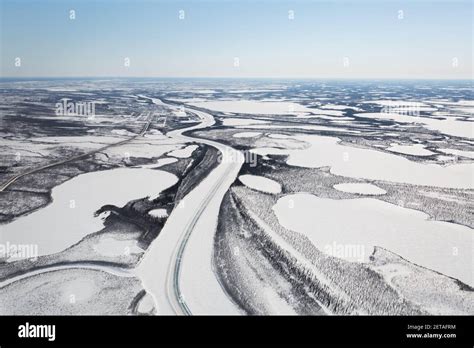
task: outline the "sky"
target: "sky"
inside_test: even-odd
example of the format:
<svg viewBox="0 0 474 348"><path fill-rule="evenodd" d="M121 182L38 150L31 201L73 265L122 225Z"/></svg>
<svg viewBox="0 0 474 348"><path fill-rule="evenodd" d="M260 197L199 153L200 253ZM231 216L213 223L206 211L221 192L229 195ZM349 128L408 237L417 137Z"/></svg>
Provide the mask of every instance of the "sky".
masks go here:
<svg viewBox="0 0 474 348"><path fill-rule="evenodd" d="M107 0L35 0L0 0L0 77L247 77L270 78L358 78L471 79L473 75L473 6L471 0L344 0L323 1L313 0L222 0L175 0L119 1Z"/></svg>

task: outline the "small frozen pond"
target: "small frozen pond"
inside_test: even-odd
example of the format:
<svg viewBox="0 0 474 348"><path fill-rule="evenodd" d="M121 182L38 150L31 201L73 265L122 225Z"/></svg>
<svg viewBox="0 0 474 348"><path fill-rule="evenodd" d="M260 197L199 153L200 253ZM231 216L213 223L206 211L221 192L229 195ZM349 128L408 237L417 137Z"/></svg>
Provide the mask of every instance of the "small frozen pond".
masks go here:
<svg viewBox="0 0 474 348"><path fill-rule="evenodd" d="M387 150L394 152L411 155L418 156L429 156L435 154L431 151L424 148L426 147L422 144L404 145L393 143Z"/></svg>
<svg viewBox="0 0 474 348"><path fill-rule="evenodd" d="M192 154L198 147L197 145L189 145L185 147L184 148L172 151L167 154L169 156L180 158L189 158Z"/></svg>
<svg viewBox="0 0 474 348"><path fill-rule="evenodd" d="M157 160L157 162L152 164L138 166L141 168L152 169L158 168L167 164L169 164L174 163L178 161L178 159L174 157L165 157Z"/></svg>
<svg viewBox="0 0 474 348"><path fill-rule="evenodd" d="M249 138L256 137L262 134L259 132L241 132L239 133L235 133L233 136L233 137L238 138Z"/></svg>
<svg viewBox="0 0 474 348"><path fill-rule="evenodd" d="M267 193L277 194L281 192L281 185L277 182L273 180L261 176L246 174L244 175L240 175L238 178L244 185L252 189Z"/></svg>
<svg viewBox="0 0 474 348"><path fill-rule="evenodd" d="M340 183L342 184L338 184L334 185L334 189L344 192L360 194L363 195L363 194L370 195L382 195L386 193L386 191L380 188L375 185L367 183Z"/></svg>
<svg viewBox="0 0 474 348"><path fill-rule="evenodd" d="M151 210L148 212L151 216L159 218L163 218L168 216L168 214L167 210L163 208L158 208L160 209L155 209Z"/></svg>
<svg viewBox="0 0 474 348"><path fill-rule="evenodd" d="M469 158L474 159L474 152L472 151L468 151L453 149L439 149L439 151L440 151L447 154L451 154L456 156L460 156Z"/></svg>
<svg viewBox="0 0 474 348"><path fill-rule="evenodd" d="M227 119L223 119L222 124L225 126L241 126L246 125L263 124L267 124L268 122L269 121L258 120L247 118L225 118Z"/></svg>

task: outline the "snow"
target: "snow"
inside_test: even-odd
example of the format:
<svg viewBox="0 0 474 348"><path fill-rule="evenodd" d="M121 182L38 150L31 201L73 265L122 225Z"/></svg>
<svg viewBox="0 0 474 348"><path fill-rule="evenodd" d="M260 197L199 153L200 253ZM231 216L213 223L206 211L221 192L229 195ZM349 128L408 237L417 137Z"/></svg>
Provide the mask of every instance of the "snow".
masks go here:
<svg viewBox="0 0 474 348"><path fill-rule="evenodd" d="M342 105L330 104L326 104L322 106L319 108L324 109L342 110L349 109L351 109L355 111L363 111L363 110L357 107Z"/></svg>
<svg viewBox="0 0 474 348"><path fill-rule="evenodd" d="M268 286L264 286L262 290L262 294L267 301L267 303L271 308L268 312L273 313L280 315L297 315L297 312L295 310L286 300L279 296L275 289Z"/></svg>
<svg viewBox="0 0 474 348"><path fill-rule="evenodd" d="M401 144L399 144L393 143L387 150L398 153L413 155L418 156L429 156L435 154L431 151L427 150L423 144L399 145Z"/></svg>
<svg viewBox="0 0 474 348"><path fill-rule="evenodd" d="M338 184L334 185L334 188L339 191L364 195L382 195L386 193L386 191L382 189L375 185L368 183L340 183L342 184Z"/></svg>
<svg viewBox="0 0 474 348"><path fill-rule="evenodd" d="M265 101L243 100L221 100L217 101L213 101L190 103L190 105L222 112L228 112L248 114L282 115L306 113L312 112L313 109L308 108L299 104L293 102Z"/></svg>
<svg viewBox="0 0 474 348"><path fill-rule="evenodd" d="M425 117L419 122L425 123L427 129L438 131L444 134L468 138L474 138L474 122L464 121L460 120L456 118L448 118L444 120L429 119Z"/></svg>
<svg viewBox="0 0 474 348"><path fill-rule="evenodd" d="M160 209L155 209L151 210L148 212L151 216L160 218L167 217L168 215L167 210L162 208L158 208Z"/></svg>
<svg viewBox="0 0 474 348"><path fill-rule="evenodd" d="M208 100L204 98L171 98L168 100L172 101L176 101L186 103L192 103L205 102Z"/></svg>
<svg viewBox="0 0 474 348"><path fill-rule="evenodd" d="M235 133L233 136L233 137L238 138L249 138L256 137L262 134L263 133L257 132L242 132L238 133Z"/></svg>
<svg viewBox="0 0 474 348"><path fill-rule="evenodd" d="M363 103L377 104L381 106L405 107L415 107L413 108L429 107L429 105L425 103L421 102L414 101L394 100L374 100L370 101L366 101Z"/></svg>
<svg viewBox="0 0 474 348"><path fill-rule="evenodd" d="M265 156L269 154L289 154L287 161L288 165L310 168L331 167L331 173L338 175L355 178L362 178L370 180L381 180L402 183L453 188L473 188L472 174L474 169L474 164L468 163L462 163L445 166L430 163L426 164L410 160L401 156L371 149L360 148L340 144L339 138L314 135L295 135L294 138L312 144L306 149L282 149L270 147L258 147L250 150L253 152Z"/></svg>
<svg viewBox="0 0 474 348"><path fill-rule="evenodd" d="M267 121L258 120L243 118L225 118L227 119L223 119L222 124L225 126L239 126L243 125L260 124L265 124L269 122Z"/></svg>
<svg viewBox="0 0 474 348"><path fill-rule="evenodd" d="M145 294L143 298L140 301L137 308L137 311L142 314L149 314L154 308L154 303L153 298L151 295L147 294Z"/></svg>
<svg viewBox="0 0 474 348"><path fill-rule="evenodd" d="M208 89L201 89L199 90L193 90L194 93L206 94L210 94L217 93L217 91L216 90Z"/></svg>
<svg viewBox="0 0 474 348"><path fill-rule="evenodd" d="M229 90L228 93L256 93L273 92L281 90L279 89L239 89L237 90Z"/></svg>
<svg viewBox="0 0 474 348"><path fill-rule="evenodd" d="M123 129L115 129L111 131L114 135L115 134L123 136L132 136L137 135L133 133L128 131L129 130Z"/></svg>
<svg viewBox="0 0 474 348"><path fill-rule="evenodd" d="M473 159L474 159L474 151L468 151L453 149L438 149L439 151L447 154L451 154L457 156L463 157L467 157Z"/></svg>
<svg viewBox="0 0 474 348"><path fill-rule="evenodd" d="M180 117L185 117L188 115L182 110L174 110L173 113L175 116Z"/></svg>
<svg viewBox="0 0 474 348"><path fill-rule="evenodd" d="M359 261L359 256L367 263L375 246L380 246L401 256L411 262L458 279L472 286L473 282L472 265L472 241L474 237L474 231L467 227L451 223L430 220L429 216L422 212L398 206L372 198L345 199L337 200L321 198L311 194L301 193L284 196L278 200L273 209L281 225L286 228L306 235L318 249L325 252L335 244L342 246L355 246L364 251L362 255L341 255L336 255L349 261Z"/></svg>
<svg viewBox="0 0 474 348"><path fill-rule="evenodd" d="M161 158L155 163L147 165L141 165L140 168L144 168L153 169L161 167L167 164L175 163L179 160L176 158L164 157L166 158Z"/></svg>
<svg viewBox="0 0 474 348"><path fill-rule="evenodd" d="M274 133L267 135L268 138L279 139L291 139L291 136L289 135L283 134Z"/></svg>
<svg viewBox="0 0 474 348"><path fill-rule="evenodd" d="M327 286L341 298L347 301L350 300L346 293L342 291L333 285L332 281L328 279L326 275L318 270L305 254L302 253L278 233L274 232L272 228L256 214L251 210L246 211L253 220L258 224L258 226L264 230L266 235L286 253L287 253L296 259L300 267L309 273L311 273L323 286ZM317 303L322 306L323 311L329 314L331 313L327 307L322 303Z"/></svg>
<svg viewBox="0 0 474 348"><path fill-rule="evenodd" d="M308 109L312 114L317 115L325 115L338 116L342 116L344 115L344 111L336 110L323 109L319 109L313 108L315 109ZM310 115L306 117L313 117Z"/></svg>
<svg viewBox="0 0 474 348"><path fill-rule="evenodd" d="M150 129L146 132L145 137L151 137L156 138L156 136L161 136L165 137L162 132L156 129Z"/></svg>
<svg viewBox="0 0 474 348"><path fill-rule="evenodd" d="M470 114L474 114L474 108L470 107L462 107L458 108L451 108L451 110L463 113Z"/></svg>
<svg viewBox="0 0 474 348"><path fill-rule="evenodd" d="M87 301L97 292L98 288L97 284L91 279L77 279L66 282L61 283L59 286L59 290L62 295L60 300L64 303L71 304L71 299L74 298L74 303L78 303ZM75 297L71 297L72 294Z"/></svg>
<svg viewBox="0 0 474 348"><path fill-rule="evenodd" d="M393 113L359 113L354 116L369 118L387 120L393 120L400 123L418 123L424 125L425 128L449 135L468 138L474 138L474 122L464 121L451 117L441 120L428 117L412 116Z"/></svg>
<svg viewBox="0 0 474 348"><path fill-rule="evenodd" d="M52 202L47 206L28 215L2 226L1 235L2 241L8 241L13 244L38 244L38 256L59 252L76 243L88 234L101 230L104 226L100 216L95 217L93 213L108 203L120 207L132 200L149 196L154 199L164 190L176 183L179 179L174 175L164 171L133 168L119 168L110 170L82 174L67 181L52 190ZM34 231L31 226L35 226Z"/></svg>
<svg viewBox="0 0 474 348"><path fill-rule="evenodd" d="M386 281L398 291L402 297L418 305L432 315L468 315L474 311L474 293L466 293L455 280L413 264L386 250L378 247L374 256L374 264L373 269L384 277Z"/></svg>
<svg viewBox="0 0 474 348"><path fill-rule="evenodd" d="M192 154L198 147L197 145L189 145L185 147L185 148L172 151L167 154L169 156L171 156L179 158L189 158Z"/></svg>
<svg viewBox="0 0 474 348"><path fill-rule="evenodd" d="M223 198L229 187L235 180L244 160L242 153L219 143L210 140L200 139L201 143L216 147L223 155L223 160L189 193L181 200L179 205L173 209L158 237L151 244L136 270L146 291L153 296L159 314L177 314L181 313L179 302L175 295L174 273L177 269L177 258L180 245L185 245L185 249L181 255L178 279L181 298L193 314L241 314L240 310L227 296L213 271L214 240L220 206ZM215 121L211 115L194 109L188 109L204 120L198 125L169 132L168 135L182 142L192 140L181 133L187 130L205 128L213 125Z"/></svg>
<svg viewBox="0 0 474 348"><path fill-rule="evenodd" d="M113 238L110 237L106 238L101 238L99 242L92 247L98 253L105 256L113 257L123 255L133 254L137 254L143 252L143 249L140 248L135 240L120 240Z"/></svg>
<svg viewBox="0 0 474 348"><path fill-rule="evenodd" d="M111 147L103 151L101 151L109 156L123 159L129 157L139 157L151 159L153 158L160 157L166 153L177 149L182 146L182 142L179 142L173 139L170 139L162 135L151 135L148 137L140 137L135 139L131 142L121 145L122 146Z"/></svg>
<svg viewBox="0 0 474 348"><path fill-rule="evenodd" d="M244 185L252 189L263 192L268 193L277 194L281 192L281 185L277 182L273 180L261 176L246 174L244 175L240 175L238 178Z"/></svg>
<svg viewBox="0 0 474 348"><path fill-rule="evenodd" d="M110 136L92 136L73 136L39 137L34 137L29 139L29 141L38 143L62 144L66 145L79 144L83 147L100 147L109 144L117 142L117 138Z"/></svg>
<svg viewBox="0 0 474 348"><path fill-rule="evenodd" d="M304 130L327 131L336 132L353 133L360 133L360 131L354 130L349 130L345 128L339 128L323 126L315 125L248 125L246 126L238 126L238 128L257 129L300 129Z"/></svg>

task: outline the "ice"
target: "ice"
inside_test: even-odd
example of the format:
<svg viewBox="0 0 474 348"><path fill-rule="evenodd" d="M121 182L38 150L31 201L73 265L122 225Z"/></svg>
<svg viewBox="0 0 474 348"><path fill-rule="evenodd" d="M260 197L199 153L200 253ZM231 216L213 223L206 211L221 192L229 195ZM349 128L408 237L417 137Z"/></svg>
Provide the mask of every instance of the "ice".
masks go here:
<svg viewBox="0 0 474 348"><path fill-rule="evenodd" d="M375 246L380 246L393 252L414 263L458 279L473 286L472 245L474 230L468 227L451 223L430 220L428 215L422 212L402 207L372 198L342 199L336 199L320 198L312 194L300 193L285 196L279 199L273 209L281 225L286 228L306 235L319 250L325 251L334 244L344 246L363 246L363 255L356 255L368 262ZM354 255L335 255L354 262Z"/></svg>
<svg viewBox="0 0 474 348"><path fill-rule="evenodd" d="M175 150L173 151L168 153L168 156L171 156L181 158L189 158L192 154L198 147L197 145L189 145L185 147L186 148Z"/></svg>
<svg viewBox="0 0 474 348"><path fill-rule="evenodd" d="M264 124L268 123L268 121L258 120L243 118L227 118L222 121L222 122L224 126L236 126L247 125L260 124Z"/></svg>
<svg viewBox="0 0 474 348"><path fill-rule="evenodd" d="M382 189L375 185L367 183L340 183L342 184L338 184L334 185L334 188L339 191L364 195L382 195L386 193L386 191Z"/></svg>
<svg viewBox="0 0 474 348"><path fill-rule="evenodd" d="M222 112L228 112L248 114L282 115L306 113L312 112L314 110L293 102L279 102L244 100L228 100L224 101L220 100L218 101L211 101L194 103L190 103L190 105Z"/></svg>
<svg viewBox="0 0 474 348"><path fill-rule="evenodd" d="M260 176L247 174L245 175L240 175L238 178L244 185L252 189L268 193L277 194L281 192L281 185L276 181Z"/></svg>
<svg viewBox="0 0 474 348"><path fill-rule="evenodd" d="M314 135L295 135L293 138L310 143L312 146L302 150L280 149L270 147L254 148L252 152L265 156L269 154L285 154L289 155L287 162L289 165L310 168L331 167L331 173L338 175L355 178L362 178L372 180L382 180L407 184L470 189L474 187L472 178L474 170L474 164L468 163L463 163L446 166L431 163L427 164L410 160L395 154L391 154L376 150L349 146L341 144L339 138Z"/></svg>
<svg viewBox="0 0 474 348"><path fill-rule="evenodd" d="M233 137L238 138L249 138L256 137L262 134L263 133L257 132L242 132L238 133L235 133L233 136Z"/></svg>
<svg viewBox="0 0 474 348"><path fill-rule="evenodd" d="M427 150L423 144L402 145L395 143L393 143L387 150L394 152L405 154L407 154L417 156L429 156L435 154L431 151Z"/></svg>
<svg viewBox="0 0 474 348"><path fill-rule="evenodd" d="M175 184L178 180L176 176L168 172L157 170L130 168L120 168L109 170L82 174L52 189L52 203L46 207L3 226L0 232L0 241L8 241L12 244L38 244L38 256L45 255L61 251L79 241L88 234L99 231L104 227L102 219L94 216L95 211L105 205L110 204L121 207L131 200L146 197L156 198L162 191Z"/></svg>

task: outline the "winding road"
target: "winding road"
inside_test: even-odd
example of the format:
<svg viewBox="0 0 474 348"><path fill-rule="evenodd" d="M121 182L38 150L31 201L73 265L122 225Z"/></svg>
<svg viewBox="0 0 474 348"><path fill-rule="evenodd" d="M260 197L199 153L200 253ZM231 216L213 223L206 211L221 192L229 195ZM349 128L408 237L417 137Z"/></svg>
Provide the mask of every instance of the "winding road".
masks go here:
<svg viewBox="0 0 474 348"><path fill-rule="evenodd" d="M73 263L58 265L54 265L46 266L21 274L14 276L0 282L0 289L18 281L41 274L58 271L64 270L75 269L82 269L105 272L116 276L125 277L135 277L132 271L127 268L123 268L115 266L103 265L85 262L76 262L78 263Z"/></svg>
<svg viewBox="0 0 474 348"><path fill-rule="evenodd" d="M194 113L201 119L201 123L187 128L171 131L166 135L183 142L195 142L214 147L222 154L220 163L209 173L207 177L182 199L169 216L165 225L157 238L153 241L139 265L133 270L83 263L48 266L10 278L0 283L0 288L26 278L48 272L70 269L82 268L106 272L120 276L129 277L138 276L147 292L153 297L159 314L185 315L198 314L242 314L237 307L226 294L213 271L213 246L220 206L224 195L235 180L244 161L242 153L230 147L214 141L183 135L187 131L211 127L215 122L213 116L203 111L188 107L184 110ZM0 191L5 189L20 177L87 156L113 146L121 145L145 134L152 120L150 117L141 133L130 138L84 154L28 171L11 179L0 187ZM176 108L157 99L149 98L154 104Z"/></svg>
<svg viewBox="0 0 474 348"><path fill-rule="evenodd" d="M215 275L212 266L213 245L219 210L224 195L235 179L244 161L242 153L230 147L210 140L191 137L182 134L187 131L205 128L213 125L215 121L212 115L202 111L187 107L186 110L195 114L203 120L200 124L187 128L168 132L168 136L187 142L193 141L214 147L222 153L222 159L216 168L194 189L182 199L172 212L158 237L153 241L136 270L137 275L142 281L144 287L154 298L159 314L178 314L182 315L199 314L240 314L239 310L226 294ZM161 100L152 99L155 103L163 104Z"/></svg>

